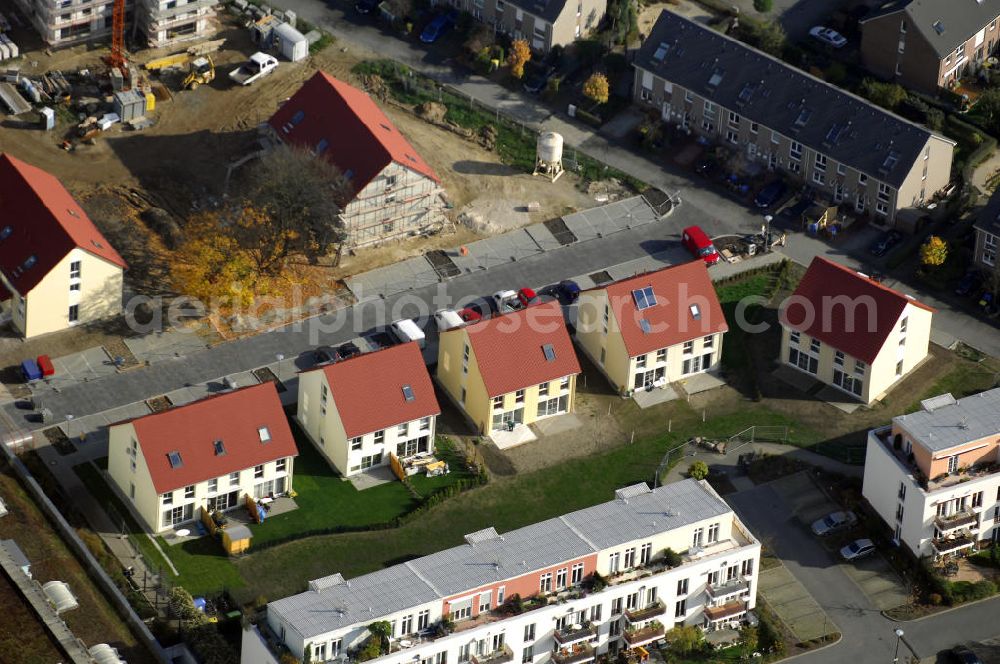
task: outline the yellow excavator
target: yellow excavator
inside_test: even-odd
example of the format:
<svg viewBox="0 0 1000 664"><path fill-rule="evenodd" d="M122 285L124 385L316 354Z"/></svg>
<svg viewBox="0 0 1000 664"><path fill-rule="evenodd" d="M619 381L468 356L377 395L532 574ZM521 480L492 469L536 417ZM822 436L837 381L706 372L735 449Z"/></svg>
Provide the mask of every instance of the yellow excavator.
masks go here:
<svg viewBox="0 0 1000 664"><path fill-rule="evenodd" d="M215 79L215 66L211 57L206 55L195 59L190 63L189 72L184 80L183 85L183 89L196 90L200 85L209 83Z"/></svg>

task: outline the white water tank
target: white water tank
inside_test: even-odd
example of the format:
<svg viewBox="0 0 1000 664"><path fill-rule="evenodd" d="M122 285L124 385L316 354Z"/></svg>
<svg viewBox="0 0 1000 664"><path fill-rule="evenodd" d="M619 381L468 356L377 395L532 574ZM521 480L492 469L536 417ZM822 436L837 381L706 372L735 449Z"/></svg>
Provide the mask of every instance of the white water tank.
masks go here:
<svg viewBox="0 0 1000 664"><path fill-rule="evenodd" d="M555 132L544 132L539 135L537 142L537 155L539 160L543 162L556 163L561 162L563 149L563 139L561 135Z"/></svg>

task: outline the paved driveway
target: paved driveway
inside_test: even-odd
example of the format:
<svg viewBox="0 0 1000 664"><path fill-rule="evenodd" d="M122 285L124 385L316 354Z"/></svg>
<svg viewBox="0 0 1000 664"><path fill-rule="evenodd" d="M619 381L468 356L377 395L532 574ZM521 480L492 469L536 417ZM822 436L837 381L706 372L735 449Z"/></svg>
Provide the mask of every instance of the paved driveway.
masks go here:
<svg viewBox="0 0 1000 664"><path fill-rule="evenodd" d="M868 597L874 606L882 610L888 610L905 604L909 598L909 594L901 579L885 558L877 553L852 564L844 564L847 573Z"/></svg>
<svg viewBox="0 0 1000 664"><path fill-rule="evenodd" d="M808 591L783 565L761 572L758 581L758 591L764 597L768 604L796 636L799 641L805 641L821 637L836 630L835 626L827 615Z"/></svg>

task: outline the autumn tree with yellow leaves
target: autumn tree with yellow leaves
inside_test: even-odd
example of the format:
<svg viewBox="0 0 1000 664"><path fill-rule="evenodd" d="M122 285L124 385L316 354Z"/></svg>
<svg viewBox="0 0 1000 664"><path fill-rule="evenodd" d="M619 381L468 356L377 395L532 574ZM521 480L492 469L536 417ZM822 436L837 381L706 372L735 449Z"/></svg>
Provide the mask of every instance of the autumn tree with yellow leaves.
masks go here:
<svg viewBox="0 0 1000 664"><path fill-rule="evenodd" d="M599 72L595 72L586 80L583 86L583 95L599 104L604 104L608 102L609 98L610 90L608 78L605 74Z"/></svg>
<svg viewBox="0 0 1000 664"><path fill-rule="evenodd" d="M508 58L508 63L511 69L511 73L515 78L519 79L524 76L525 65L530 61L532 56L530 48L527 41L523 39L517 39L512 42Z"/></svg>

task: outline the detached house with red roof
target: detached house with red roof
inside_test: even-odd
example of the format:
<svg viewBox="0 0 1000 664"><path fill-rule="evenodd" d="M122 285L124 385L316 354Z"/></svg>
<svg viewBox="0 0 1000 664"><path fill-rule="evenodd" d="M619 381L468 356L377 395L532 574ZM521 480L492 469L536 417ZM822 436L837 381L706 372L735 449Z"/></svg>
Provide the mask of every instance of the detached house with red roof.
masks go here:
<svg viewBox="0 0 1000 664"><path fill-rule="evenodd" d="M578 344L607 377L611 384L623 394L657 385L675 382L696 374L716 369L721 361L723 337L728 327L705 263L700 259L584 291L579 298L576 336Z"/></svg>
<svg viewBox="0 0 1000 664"><path fill-rule="evenodd" d="M274 384L268 382L215 395L181 406L111 425L109 429L108 474L152 532L169 530L199 518L201 511L224 511L244 506L246 495L258 499L284 494L292 489L293 463L298 451Z"/></svg>
<svg viewBox="0 0 1000 664"><path fill-rule="evenodd" d="M909 296L879 284L868 276L821 257L816 257L780 314L782 328L781 361L868 404L880 398L925 359L928 351L933 309Z"/></svg>
<svg viewBox="0 0 1000 664"><path fill-rule="evenodd" d="M320 71L307 81L269 120L270 133L279 142L302 147L330 161L346 178L352 190L352 199L336 202L341 206L340 222L347 234L347 243L355 248L409 236L436 231L442 224L444 204L440 179L389 119L366 93Z"/></svg>
<svg viewBox="0 0 1000 664"><path fill-rule="evenodd" d="M300 373L297 419L314 444L339 473L350 476L390 463L390 454L402 461L431 454L434 449L436 417L441 414L432 383L417 343L407 343L332 363L328 363Z"/></svg>
<svg viewBox="0 0 1000 664"><path fill-rule="evenodd" d="M81 207L55 177L8 154L0 154L0 301L5 302L4 311L20 335L29 338L119 314L122 309L122 282L126 263L98 230Z"/></svg>
<svg viewBox="0 0 1000 664"><path fill-rule="evenodd" d="M529 425L541 419L571 412L574 406L576 379L581 370L558 302L548 302L446 331L440 334L437 380L480 431L486 435L521 425Z"/></svg>

